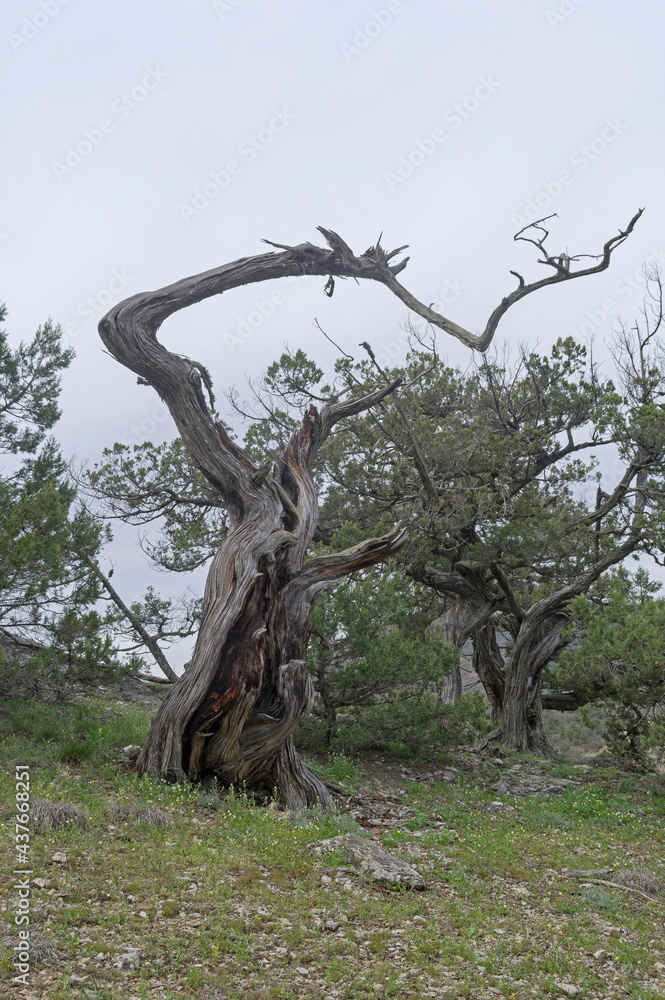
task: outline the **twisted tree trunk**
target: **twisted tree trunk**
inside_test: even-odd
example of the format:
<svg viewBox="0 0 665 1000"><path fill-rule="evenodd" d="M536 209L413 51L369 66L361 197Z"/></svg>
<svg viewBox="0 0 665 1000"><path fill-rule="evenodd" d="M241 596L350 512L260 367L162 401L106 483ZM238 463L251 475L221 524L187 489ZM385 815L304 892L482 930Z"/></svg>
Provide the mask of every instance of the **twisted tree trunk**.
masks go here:
<svg viewBox="0 0 665 1000"><path fill-rule="evenodd" d="M555 752L548 740L544 730L541 691L541 681L544 668L561 645L561 632L566 621L562 618L556 618L548 627L544 638L538 622L523 622L505 665L504 695L499 738L502 743L523 752L532 752L555 756Z"/></svg>
<svg viewBox="0 0 665 1000"><path fill-rule="evenodd" d="M304 561L318 524L318 505L312 470L317 451L338 421L369 408L390 393L398 383L384 385L362 398L332 401L319 412L312 405L271 472L256 469L247 454L233 442L214 416L212 390L205 367L166 350L155 337L160 324L174 311L239 284L296 273L328 273L335 268L334 254L314 247L242 260L120 303L100 322L100 335L111 354L157 390L170 409L184 443L209 482L217 489L228 510L229 532L212 562L206 583L202 619L194 653L187 670L169 690L153 721L148 739L138 759L139 770L165 779L210 782L215 778L277 794L284 807L299 808L327 802L329 794L323 782L302 763L293 746L292 733L302 715L310 710L314 690L305 664L311 607L317 595L343 576L383 560L400 548L407 537L401 528L342 552ZM339 259L335 273L347 273Z"/></svg>

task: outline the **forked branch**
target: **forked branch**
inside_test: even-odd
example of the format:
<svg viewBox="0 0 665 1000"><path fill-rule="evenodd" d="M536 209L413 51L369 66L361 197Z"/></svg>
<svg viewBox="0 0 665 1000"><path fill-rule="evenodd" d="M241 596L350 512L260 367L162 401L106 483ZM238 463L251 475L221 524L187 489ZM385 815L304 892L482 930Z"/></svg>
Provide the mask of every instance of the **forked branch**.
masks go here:
<svg viewBox="0 0 665 1000"><path fill-rule="evenodd" d="M291 246L270 243L282 252L246 257L174 283L155 291L140 293L116 305L99 323L99 332L109 353L138 376L139 381L153 386L168 405L187 448L208 481L225 496L231 516L261 489L251 478L256 471L247 454L232 441L211 411L212 389L205 369L199 363L167 350L156 338L159 327L170 315L186 307L239 286L291 276L328 276L327 293L332 295L335 277L375 280L385 285L412 311L473 349L485 351L492 341L501 318L512 305L529 294L548 285L599 272L607 268L613 251L629 236L642 213L641 209L618 235L608 240L594 265L573 272L545 250L546 230L539 221L526 228L534 232L528 237L523 229L514 239L533 243L543 255L540 262L552 267L555 273L528 285L520 276L518 288L505 297L492 313L483 332L476 336L417 300L396 278L406 266L409 258L391 263L406 247L386 251L379 240L358 257L336 232L318 227L328 246L324 248L308 243ZM354 412L367 407L357 401L333 404L325 413L322 426Z"/></svg>

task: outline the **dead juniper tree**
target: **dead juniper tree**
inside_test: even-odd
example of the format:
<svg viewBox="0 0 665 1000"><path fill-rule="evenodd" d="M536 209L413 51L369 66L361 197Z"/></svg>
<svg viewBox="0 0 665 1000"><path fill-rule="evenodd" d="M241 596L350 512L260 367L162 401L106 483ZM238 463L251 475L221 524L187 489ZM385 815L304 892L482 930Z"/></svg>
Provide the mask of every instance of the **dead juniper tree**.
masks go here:
<svg viewBox="0 0 665 1000"><path fill-rule="evenodd" d="M257 469L245 451L235 444L215 415L212 388L206 369L199 363L167 350L156 337L161 324L176 311L241 285L291 276L325 276L325 293L332 297L336 278L370 279L382 283L414 312L473 349L486 351L502 317L513 304L540 288L606 269L612 251L626 239L639 217L639 212L624 231L609 240L593 266L570 271L544 252L542 238L537 243L553 273L529 285L518 275L519 286L503 299L491 315L483 332L475 336L420 302L396 279L409 260L390 263L405 247L387 253L378 242L358 257L335 232L320 229L328 246L270 244L280 251L240 259L154 291L135 295L114 307L99 323L100 336L111 355L154 388L168 406L185 446L206 480L217 491L228 512L228 532L211 563L205 589L201 624L190 665L166 696L153 721L147 742L138 759L139 770L165 779L231 783L270 793L275 789L284 807L299 808L329 801L327 787L304 765L293 747L292 733L301 715L310 709L313 691L305 663L311 606L318 594L344 576L382 561L400 549L407 537L402 527L345 551L305 560L317 527L318 503L312 472L318 450L338 422L369 409L393 392L400 382L384 383L359 398L332 397L320 412L312 405L280 456L270 468Z"/></svg>

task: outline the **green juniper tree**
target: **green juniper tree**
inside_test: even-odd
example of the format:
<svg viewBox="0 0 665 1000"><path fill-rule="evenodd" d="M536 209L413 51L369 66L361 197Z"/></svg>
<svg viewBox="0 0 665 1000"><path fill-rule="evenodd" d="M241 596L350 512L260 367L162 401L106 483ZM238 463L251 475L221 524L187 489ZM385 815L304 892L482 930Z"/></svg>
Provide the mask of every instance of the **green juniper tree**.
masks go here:
<svg viewBox="0 0 665 1000"><path fill-rule="evenodd" d="M570 605L569 645L562 653L557 666L556 683L578 691L585 704L596 704L604 709L606 721L606 738L611 751L641 766L653 767L665 761L665 599L657 596L661 583L651 580L643 568L632 574L622 566L598 582L590 592L575 599Z"/></svg>
<svg viewBox="0 0 665 1000"><path fill-rule="evenodd" d="M406 370L409 381L421 372L412 390L400 389L373 414L356 421L328 450L328 473L335 484L328 490L322 514L332 526L350 520L377 531L386 517L398 514L409 528L412 541L400 560L406 573L447 598L447 608L432 626L460 649L466 640L473 639L475 666L489 696L497 725L492 737L523 750L551 751L543 730L541 686L544 670L565 644L565 627L571 600L588 590L607 570L639 551L658 555L663 549L664 400L665 370L657 336L662 319L662 291L658 274L651 272L643 320L632 330L622 329L617 347L618 388L601 375L584 348L569 339L557 342L549 357L522 349L515 364L504 358L486 358L466 372L448 369L435 354L415 351ZM616 459L617 479L611 486L600 474L596 457L603 449ZM376 365L339 363L349 381L363 383ZM551 707L575 707L580 704L580 692L551 693ZM504 634L504 643L497 642L497 629Z"/></svg>
<svg viewBox="0 0 665 1000"><path fill-rule="evenodd" d="M32 665L44 671L49 664L58 663L77 673L113 668L115 662L109 637L104 632L101 614L94 608L100 589L90 566L104 541L104 532L76 501L76 492L56 440L48 435L60 416L58 401L62 373L71 363L74 351L62 349L60 328L47 320L30 341L12 349L5 328L0 326L0 452L8 458L0 478L0 634L14 649L21 644L34 653ZM5 320L6 308L0 307L0 324Z"/></svg>
<svg viewBox="0 0 665 1000"><path fill-rule="evenodd" d="M457 655L453 647L439 636L428 635L427 626L440 602L438 595L406 578L398 569L388 566L347 579L318 602L313 611L308 659L317 694L312 715L302 723L296 739L309 748L320 747L322 741L331 749L358 751L370 748L411 756L427 755L478 735L484 728L485 707L478 695L470 695L454 707L440 697Z"/></svg>

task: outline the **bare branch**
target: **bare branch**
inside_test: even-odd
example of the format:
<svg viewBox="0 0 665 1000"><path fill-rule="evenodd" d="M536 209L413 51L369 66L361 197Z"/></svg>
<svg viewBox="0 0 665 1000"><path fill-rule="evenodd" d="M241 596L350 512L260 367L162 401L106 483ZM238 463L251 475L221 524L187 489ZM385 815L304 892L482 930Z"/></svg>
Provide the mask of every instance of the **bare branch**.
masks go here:
<svg viewBox="0 0 665 1000"><path fill-rule="evenodd" d="M121 612L127 619L166 676L173 683L178 680L178 676L170 665L159 645L154 638L146 630L141 622L124 602L109 580L104 574L96 561L88 560L89 564L102 583L109 595Z"/></svg>
<svg viewBox="0 0 665 1000"><path fill-rule="evenodd" d="M474 335L436 312L419 301L398 282L391 271L376 279L381 281L412 310L434 326L438 327L456 338L467 346L479 351L485 351L491 344L501 319L512 305L528 295L542 288L565 281L601 272L609 266L612 252L625 241L632 232L643 211L641 208L631 220L626 228L606 242L598 264L576 271L569 271L555 263L555 258L546 254L546 259L540 262L549 264L555 268L556 274L527 285L519 274L519 287L505 297L491 315L482 333L478 335ZM534 243L542 249L537 240L526 240ZM524 239L518 232L515 239Z"/></svg>
<svg viewBox="0 0 665 1000"><path fill-rule="evenodd" d="M329 583L354 572L384 560L401 549L408 537L405 529L398 525L388 534L380 537L366 540L346 550L317 557L309 561L303 568L296 581L301 585L305 582L307 585Z"/></svg>

